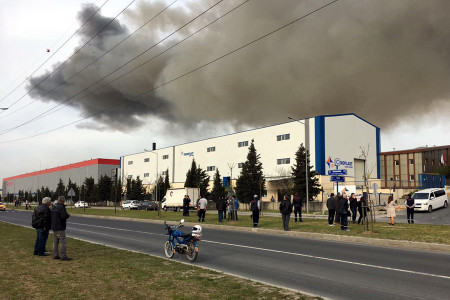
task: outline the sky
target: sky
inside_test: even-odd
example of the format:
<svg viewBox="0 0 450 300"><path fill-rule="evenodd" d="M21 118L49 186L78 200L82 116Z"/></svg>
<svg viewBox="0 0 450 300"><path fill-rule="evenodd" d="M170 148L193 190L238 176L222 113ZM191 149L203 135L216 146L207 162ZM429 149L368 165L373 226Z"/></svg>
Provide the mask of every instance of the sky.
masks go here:
<svg viewBox="0 0 450 300"><path fill-rule="evenodd" d="M287 121L288 116L300 119L318 115L354 113L381 128L381 150L386 151L450 144L448 117L450 110L450 22L447 13L450 9L450 1L397 0L363 1L340 0L310 14L331 1L265 0L252 1L138 0L0 0L0 108L9 108L0 112L0 145L1 159L0 178L8 177L94 158L115 158L149 149L154 141L159 148Z"/></svg>

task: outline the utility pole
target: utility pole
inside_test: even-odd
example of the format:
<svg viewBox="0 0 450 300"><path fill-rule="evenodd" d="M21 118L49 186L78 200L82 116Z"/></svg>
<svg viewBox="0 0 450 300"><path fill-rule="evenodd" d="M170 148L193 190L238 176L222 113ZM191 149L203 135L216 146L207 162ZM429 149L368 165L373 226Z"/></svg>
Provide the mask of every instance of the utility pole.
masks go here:
<svg viewBox="0 0 450 300"><path fill-rule="evenodd" d="M233 170L236 165L236 163L228 163L228 166L230 170L230 186L232 194L234 193L233 186L232 187L233 175L232 177ZM236 216L235 209L234 201L232 200L230 204L231 205L232 217L233 220L236 220ZM232 197L231 199L233 199Z"/></svg>

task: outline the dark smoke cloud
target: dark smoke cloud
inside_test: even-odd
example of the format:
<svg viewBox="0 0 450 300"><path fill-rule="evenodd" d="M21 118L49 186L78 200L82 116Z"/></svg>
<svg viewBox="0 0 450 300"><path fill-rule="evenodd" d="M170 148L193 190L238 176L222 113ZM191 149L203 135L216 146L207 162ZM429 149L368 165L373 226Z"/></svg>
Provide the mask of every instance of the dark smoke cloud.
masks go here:
<svg viewBox="0 0 450 300"><path fill-rule="evenodd" d="M110 129L129 131L142 125L147 117L171 121L172 126L187 126L193 128L198 120L231 124L236 127L247 125L255 126L285 121L291 115L299 118L324 114L355 113L384 129L426 114L436 114L439 110L450 109L450 32L450 1L399 0L395 1L340 1L224 59L141 98L134 97L213 59L326 3L325 1L259 0L248 3L229 16L118 82L75 105L85 116L126 99L127 104L95 117L92 122L83 126L100 130ZM83 88L137 54L211 5L213 1L191 1L184 5L169 10L126 43L112 52L95 67L71 80L71 84L46 97L45 101L59 101L63 97ZM114 26L80 55L76 56L63 70L33 92L33 96L43 95L47 90L67 78L93 59L91 52L106 49L129 31L116 20ZM237 1L226 1L216 9L171 40L141 58L142 62L241 2ZM139 4L137 8L127 13L124 22L131 27L139 26L164 7L162 3L152 1ZM87 39L107 18L100 16L82 32ZM93 10L94 6L87 6L79 13L81 21ZM40 78L33 78L29 83L38 82Z"/></svg>

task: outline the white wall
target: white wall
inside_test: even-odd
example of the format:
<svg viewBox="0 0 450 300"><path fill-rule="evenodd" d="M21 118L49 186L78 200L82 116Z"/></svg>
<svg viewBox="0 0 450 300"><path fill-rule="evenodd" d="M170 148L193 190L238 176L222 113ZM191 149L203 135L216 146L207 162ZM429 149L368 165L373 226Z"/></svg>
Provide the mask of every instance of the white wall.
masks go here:
<svg viewBox="0 0 450 300"><path fill-rule="evenodd" d="M346 169L349 177L354 177L354 159L363 159L362 152L360 147L367 149L369 146L369 151L366 163L366 170L373 168L372 178L376 178L377 174L376 131L376 127L368 123L353 115L345 115L343 116L331 116L325 117L325 175L331 168L326 162L330 156L334 163L338 159L352 163L351 167L341 165L338 169ZM334 166L333 170L337 169Z"/></svg>

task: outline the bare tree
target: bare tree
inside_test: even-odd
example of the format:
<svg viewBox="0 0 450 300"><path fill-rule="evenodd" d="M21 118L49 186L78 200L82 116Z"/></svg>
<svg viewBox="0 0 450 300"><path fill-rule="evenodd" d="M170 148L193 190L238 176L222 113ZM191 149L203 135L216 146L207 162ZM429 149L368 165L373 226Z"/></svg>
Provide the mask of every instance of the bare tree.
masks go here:
<svg viewBox="0 0 450 300"><path fill-rule="evenodd" d="M275 178L276 178L277 186L282 190L283 190L286 195L292 195L294 188L294 180L291 173L290 169L286 169L282 167L277 167L276 166L275 171L277 175Z"/></svg>
<svg viewBox="0 0 450 300"><path fill-rule="evenodd" d="M368 166L366 167L367 158L369 155L370 147L370 143L366 146L368 147L360 146L361 152L360 158L364 159L365 165L363 177L364 183L364 187L366 191L367 199L367 203L370 215L370 223L368 218L364 215L365 211L364 208L362 209L363 217L363 221L367 221L364 223L364 227L368 232L369 228L369 222L371 226L371 231L373 234L373 224L375 220L374 217L374 206L373 201L370 197L370 189L369 180L375 168L375 163L372 164L372 166Z"/></svg>

